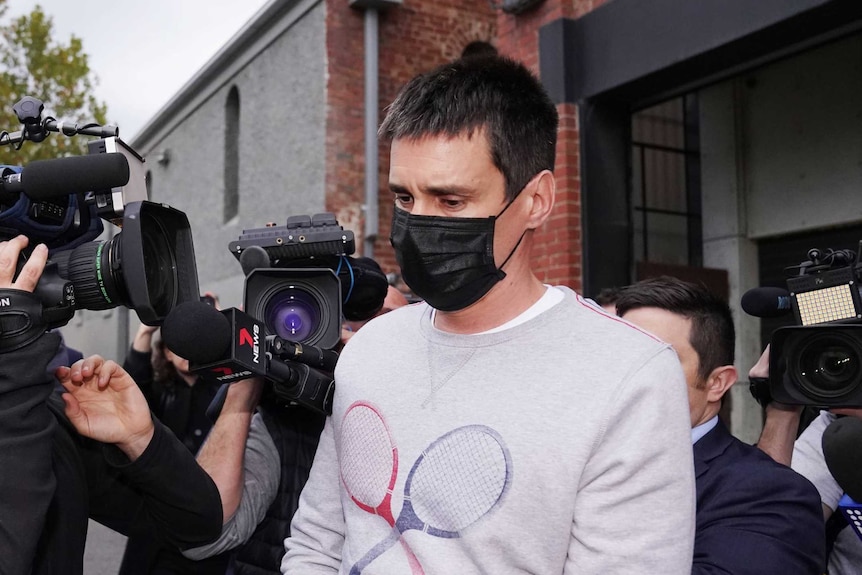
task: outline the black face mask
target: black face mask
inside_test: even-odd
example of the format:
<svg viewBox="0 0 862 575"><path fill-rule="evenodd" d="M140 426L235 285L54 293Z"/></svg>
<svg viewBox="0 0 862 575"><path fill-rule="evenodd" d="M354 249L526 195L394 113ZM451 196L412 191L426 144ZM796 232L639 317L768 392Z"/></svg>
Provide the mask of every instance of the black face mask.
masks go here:
<svg viewBox="0 0 862 575"><path fill-rule="evenodd" d="M392 222L390 239L405 282L415 294L425 300L432 307L441 311L456 311L466 308L477 301L490 291L492 287L507 275L496 267L493 250L495 222L508 206L497 215L485 218L468 218L413 215L395 207ZM520 239L500 268L506 263L520 243Z"/></svg>

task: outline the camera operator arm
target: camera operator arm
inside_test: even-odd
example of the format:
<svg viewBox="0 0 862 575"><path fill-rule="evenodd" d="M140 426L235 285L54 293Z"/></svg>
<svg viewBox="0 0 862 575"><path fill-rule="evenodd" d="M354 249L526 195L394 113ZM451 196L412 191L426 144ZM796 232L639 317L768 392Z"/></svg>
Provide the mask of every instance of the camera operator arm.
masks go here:
<svg viewBox="0 0 862 575"><path fill-rule="evenodd" d="M230 385L220 414L197 456L198 463L211 477L218 487L222 499L224 522L228 521L235 513L242 498L244 453L251 420L261 396L264 382L258 377L237 382Z"/></svg>
<svg viewBox="0 0 862 575"><path fill-rule="evenodd" d="M801 414L802 406L792 406L770 401L765 407L766 416L761 434L756 446L777 462L790 467L794 443L796 438ZM749 379L768 378L769 372L769 346L767 346L757 363L749 370Z"/></svg>
<svg viewBox="0 0 862 575"><path fill-rule="evenodd" d="M771 402L765 409L766 415L762 431L756 446L777 462L787 466L791 465L793 449L800 421L802 406L793 406Z"/></svg>
<svg viewBox="0 0 862 575"><path fill-rule="evenodd" d="M16 350L0 354L0 494L0 573L25 573L30 572L49 506L57 486L52 460L52 439L56 425L45 403L55 384L46 372L47 366L57 350L60 340L57 334L44 334L44 330L35 340ZM0 242L0 292L29 295L37 281L47 254L36 249L16 281L14 277L19 253L29 242L21 236L6 242ZM0 295L0 303L7 299Z"/></svg>
<svg viewBox="0 0 862 575"><path fill-rule="evenodd" d="M222 532L218 539L204 546L186 550L183 555L194 560L200 560L229 550L246 543L262 521L277 495L280 481L280 455L260 415L253 415L264 386L260 379L247 379L228 385L228 392L220 415L198 455L198 463L212 478L218 487L224 507Z"/></svg>

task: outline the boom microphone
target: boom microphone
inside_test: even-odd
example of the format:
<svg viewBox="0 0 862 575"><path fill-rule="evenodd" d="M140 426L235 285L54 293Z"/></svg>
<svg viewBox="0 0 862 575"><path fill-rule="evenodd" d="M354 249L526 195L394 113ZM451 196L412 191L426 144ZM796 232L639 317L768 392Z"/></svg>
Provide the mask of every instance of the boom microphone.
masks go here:
<svg viewBox="0 0 862 575"><path fill-rule="evenodd" d="M781 316L791 311L791 301L790 294L786 289L775 287L757 287L749 290L741 297L741 308L749 315L762 318L772 318Z"/></svg>
<svg viewBox="0 0 862 575"><path fill-rule="evenodd" d="M40 201L72 194L103 190L126 185L129 181L130 171L127 158L121 153L105 153L34 161L22 168L21 172L3 176L0 180L0 194L11 197L22 192L32 200Z"/></svg>

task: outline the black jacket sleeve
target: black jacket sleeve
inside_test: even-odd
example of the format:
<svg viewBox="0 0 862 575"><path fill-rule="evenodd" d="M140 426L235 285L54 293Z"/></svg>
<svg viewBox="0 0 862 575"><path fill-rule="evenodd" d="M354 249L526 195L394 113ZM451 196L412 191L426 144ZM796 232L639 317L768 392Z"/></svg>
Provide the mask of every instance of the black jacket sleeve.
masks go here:
<svg viewBox="0 0 862 575"><path fill-rule="evenodd" d="M46 513L56 488L56 481L52 466L52 439L56 423L47 406L46 400L55 384L54 379L47 376L46 367L58 349L60 338L57 334L48 333L23 348L0 355L0 573L29 573L36 549L45 521Z"/></svg>
<svg viewBox="0 0 862 575"><path fill-rule="evenodd" d="M166 544L182 548L199 546L219 537L222 525L222 507L217 487L210 477L197 463L189 450L162 424L154 417L155 431L152 441L141 456L132 463L116 446L102 444L77 435L62 413L62 404L52 398L52 405L65 430L74 435L86 475L90 514L91 518L121 533L128 535L133 525L138 529L151 529Z"/></svg>

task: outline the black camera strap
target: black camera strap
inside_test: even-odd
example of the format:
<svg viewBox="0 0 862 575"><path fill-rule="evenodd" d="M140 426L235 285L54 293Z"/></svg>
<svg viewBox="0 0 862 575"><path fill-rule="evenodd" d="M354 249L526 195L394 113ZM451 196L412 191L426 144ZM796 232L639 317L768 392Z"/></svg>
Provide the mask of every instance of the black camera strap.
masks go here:
<svg viewBox="0 0 862 575"><path fill-rule="evenodd" d="M0 354L13 351L32 343L45 332L48 326L43 317L43 305L39 298L30 292L12 289L0 289Z"/></svg>

